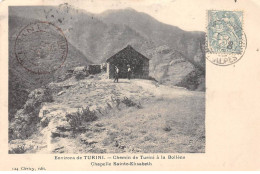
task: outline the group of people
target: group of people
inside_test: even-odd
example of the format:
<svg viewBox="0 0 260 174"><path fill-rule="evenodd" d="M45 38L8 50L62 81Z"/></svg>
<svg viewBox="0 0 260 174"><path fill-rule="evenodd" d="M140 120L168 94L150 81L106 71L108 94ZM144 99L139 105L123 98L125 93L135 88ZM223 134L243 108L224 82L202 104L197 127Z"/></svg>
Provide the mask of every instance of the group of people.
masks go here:
<svg viewBox="0 0 260 174"><path fill-rule="evenodd" d="M118 82L119 77L119 73L120 71L118 67L116 65L115 67L115 73L114 78L114 82ZM131 78L131 75L132 71L130 65L127 65L127 77L130 81Z"/></svg>

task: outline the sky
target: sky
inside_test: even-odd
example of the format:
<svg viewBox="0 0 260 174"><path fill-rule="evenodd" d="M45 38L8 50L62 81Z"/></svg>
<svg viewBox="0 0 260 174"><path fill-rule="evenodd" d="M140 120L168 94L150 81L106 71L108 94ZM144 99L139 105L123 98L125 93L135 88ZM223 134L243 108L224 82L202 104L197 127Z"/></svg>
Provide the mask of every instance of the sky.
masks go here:
<svg viewBox="0 0 260 174"><path fill-rule="evenodd" d="M148 14L156 19L161 22L172 25L177 26L185 30L194 31L205 31L205 18L206 14L205 10L197 7L198 6L203 7L198 1L194 7L194 3L190 3L190 0L152 0L154 1L148 0L111 0L107 1L91 0L87 0L82 3L84 3L84 9L90 12L95 13L100 13L109 9L115 9L132 8L140 12L144 12ZM82 4L77 7L82 9ZM78 6L75 3L74 6Z"/></svg>
<svg viewBox="0 0 260 174"><path fill-rule="evenodd" d="M260 5L259 0L238 0L235 3L234 0L76 0L76 1L80 3L75 3L75 0L69 0L68 0L68 4L73 1L73 5L79 8L83 8L90 12L95 13L100 13L109 9L121 9L130 7L140 12L145 12L159 21L168 24L176 26L184 30L191 31L206 31L207 19L207 10L239 10L244 9L244 7L253 3Z"/></svg>
<svg viewBox="0 0 260 174"><path fill-rule="evenodd" d="M247 9L251 8L252 10L247 10L245 16L249 14L254 12L250 18L259 19L254 15L256 10L258 10L260 5L260 0L237 0L237 3L233 0L54 0L26 0L22 1L12 0L7 0L10 4L15 1L15 5L19 5L19 3L22 5L56 5L67 3L77 8L84 9L89 12L96 13L101 13L107 10L116 9L132 8L140 12L145 12L159 21L168 24L176 26L184 30L189 31L206 31L207 21L207 10L244 10L246 6ZM258 9L254 9L257 7L258 5Z"/></svg>

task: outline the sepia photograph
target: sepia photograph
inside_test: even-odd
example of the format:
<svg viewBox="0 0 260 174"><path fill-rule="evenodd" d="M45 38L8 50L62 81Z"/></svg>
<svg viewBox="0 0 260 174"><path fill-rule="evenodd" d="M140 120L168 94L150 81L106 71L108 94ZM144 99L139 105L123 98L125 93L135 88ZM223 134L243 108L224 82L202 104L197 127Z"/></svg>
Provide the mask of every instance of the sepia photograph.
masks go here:
<svg viewBox="0 0 260 174"><path fill-rule="evenodd" d="M92 13L65 3L58 6L8 6L8 25L9 50L8 87L8 118L9 122L8 133L8 154L23 154L96 153L205 153L205 70L205 31L186 31L180 26L169 25L157 20L151 15L133 8L109 9L100 13Z"/></svg>

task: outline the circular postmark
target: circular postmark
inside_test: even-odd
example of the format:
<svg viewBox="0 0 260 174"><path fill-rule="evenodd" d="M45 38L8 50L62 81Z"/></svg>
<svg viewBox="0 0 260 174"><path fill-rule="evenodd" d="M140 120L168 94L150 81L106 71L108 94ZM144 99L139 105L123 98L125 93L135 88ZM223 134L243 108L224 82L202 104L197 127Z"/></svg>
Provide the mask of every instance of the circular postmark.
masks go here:
<svg viewBox="0 0 260 174"><path fill-rule="evenodd" d="M243 56L245 52L247 45L247 40L245 32L242 29L241 23L240 23L233 19L229 16L225 14L226 15L223 15L221 19L213 20L208 24L207 28L207 32L205 40L205 46L206 58L212 63L219 66L226 66L234 64L240 60ZM211 19L213 18L212 16Z"/></svg>
<svg viewBox="0 0 260 174"><path fill-rule="evenodd" d="M215 53L211 51L211 50L207 48L207 40L206 43L206 56L207 60L208 60L212 63L219 66L226 66L234 64L238 62L243 56L245 52L247 46L247 42L246 35L243 31L243 38L241 42L239 42L239 43L241 47L241 53ZM206 41L208 36L206 34ZM232 42L231 43L232 45Z"/></svg>
<svg viewBox="0 0 260 174"><path fill-rule="evenodd" d="M51 23L47 22L34 22L36 23L31 23L23 28L19 33L15 41L14 52L15 50L15 55L19 63L27 70L33 73L40 74L46 74L51 73L55 71L62 66L66 59L68 51L68 45L67 40L61 29Z"/></svg>

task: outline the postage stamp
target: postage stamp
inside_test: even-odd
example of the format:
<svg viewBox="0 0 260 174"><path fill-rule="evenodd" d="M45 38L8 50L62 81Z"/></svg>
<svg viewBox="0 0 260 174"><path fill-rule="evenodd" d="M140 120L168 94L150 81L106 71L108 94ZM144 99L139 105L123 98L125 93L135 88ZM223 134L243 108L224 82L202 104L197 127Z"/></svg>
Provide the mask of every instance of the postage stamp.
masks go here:
<svg viewBox="0 0 260 174"><path fill-rule="evenodd" d="M207 37L206 40L206 53L207 53L206 57L213 63L222 66L230 65L238 61L243 55L246 48L246 38L245 34L243 30L243 11L225 11L209 10L207 15L208 15Z"/></svg>
<svg viewBox="0 0 260 174"><path fill-rule="evenodd" d="M15 41L15 54L18 61L25 69L33 73L40 74L45 74L53 72L62 66L67 56L68 48L68 44L65 36L60 28L51 23L47 22L36 22L28 25L21 30L17 37Z"/></svg>

